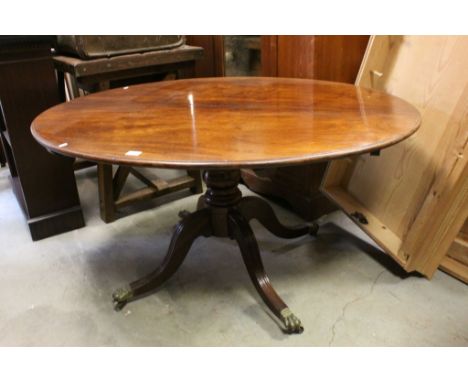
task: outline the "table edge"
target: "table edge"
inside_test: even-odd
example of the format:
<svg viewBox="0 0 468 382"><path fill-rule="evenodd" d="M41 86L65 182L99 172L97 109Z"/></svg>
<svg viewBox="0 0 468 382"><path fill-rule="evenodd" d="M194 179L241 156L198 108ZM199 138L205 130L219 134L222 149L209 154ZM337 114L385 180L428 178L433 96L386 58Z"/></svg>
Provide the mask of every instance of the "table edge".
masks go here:
<svg viewBox="0 0 468 382"><path fill-rule="evenodd" d="M134 158L115 158L90 155L86 155L68 150L62 150L53 144L39 136L31 124L31 132L34 138L44 147L53 154L57 154L62 156L92 161L97 163L108 164L123 165L135 167L148 167L174 169L234 169L257 168L281 167L301 165L349 157L364 154L383 149L394 145L412 136L419 128L421 124L421 116L419 116L419 120L411 130L406 134L393 139L358 147L351 149L334 150L331 152L323 152L301 156L293 157L287 157L279 159L235 161L229 161L225 162L219 161L154 161L141 159L136 161Z"/></svg>

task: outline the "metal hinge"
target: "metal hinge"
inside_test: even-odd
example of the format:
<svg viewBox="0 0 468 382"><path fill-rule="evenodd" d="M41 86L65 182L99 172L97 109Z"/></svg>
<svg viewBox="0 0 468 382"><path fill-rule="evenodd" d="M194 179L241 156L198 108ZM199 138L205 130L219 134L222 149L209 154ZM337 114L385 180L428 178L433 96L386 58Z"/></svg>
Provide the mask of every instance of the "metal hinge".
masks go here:
<svg viewBox="0 0 468 382"><path fill-rule="evenodd" d="M360 223L363 224L368 224L368 220L367 219L361 212L356 211L352 213L349 215Z"/></svg>

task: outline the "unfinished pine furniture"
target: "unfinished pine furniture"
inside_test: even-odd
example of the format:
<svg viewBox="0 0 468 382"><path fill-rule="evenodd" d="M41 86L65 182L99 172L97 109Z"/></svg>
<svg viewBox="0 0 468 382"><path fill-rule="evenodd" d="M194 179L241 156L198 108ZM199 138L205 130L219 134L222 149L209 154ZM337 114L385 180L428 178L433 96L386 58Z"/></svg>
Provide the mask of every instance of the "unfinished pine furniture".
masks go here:
<svg viewBox="0 0 468 382"><path fill-rule="evenodd" d="M52 156L31 136L30 124L39 113L61 101L51 56L52 37L43 36L0 36L0 137L11 177L12 189L25 216L32 239L37 240L82 227L84 223L73 170L73 161L68 158Z"/></svg>
<svg viewBox="0 0 468 382"><path fill-rule="evenodd" d="M468 218L462 228L451 244L446 255L441 261L440 268L446 272L468 284Z"/></svg>
<svg viewBox="0 0 468 382"><path fill-rule="evenodd" d="M199 200L197 209L194 213L183 212L162 265L150 274L115 292L113 298L117 309L121 309L126 303L149 293L167 281L181 264L195 239L200 236L228 237L237 241L251 279L264 302L281 321L288 333L302 332L302 324L274 290L263 267L257 242L249 224L250 219L256 219L275 235L287 239L318 232L316 224L285 228L278 220L268 203L257 197L243 197L238 187L241 168L282 166L320 161L373 151L395 144L414 133L419 126L420 116L416 109L403 100L380 92L345 84L309 80L247 77L182 80L141 85L94 94L55 107L40 115L32 124L32 131L37 140L52 151L64 155L105 163L115 163L126 166L150 166L196 170L203 169L207 190Z"/></svg>
<svg viewBox="0 0 468 382"><path fill-rule="evenodd" d="M322 185L322 191L337 204L399 264L407 271L416 271L430 278L442 262L468 215L468 69L468 36L373 36L370 41L356 84L387 92L404 99L417 107L422 117L421 129L409 139L382 152L380 156L364 155L332 162L328 169ZM447 261L442 263L447 270L455 262Z"/></svg>
<svg viewBox="0 0 468 382"><path fill-rule="evenodd" d="M181 44L180 36L174 36L173 44L181 45L171 49L162 49L153 51L135 52L128 54L88 59L59 55L54 57L54 63L59 75L59 82L62 86L61 93L67 92L70 98L75 98L83 94L88 94L112 88L128 86L137 83L150 82L160 80L193 77L195 61L203 56L203 48ZM123 208L145 200L188 189L193 193L201 193L203 189L200 171L188 171L187 175L167 180L160 178L154 178L150 179L138 170L128 166L121 166L114 172L112 166L107 164L98 164L98 177L100 214L103 221L107 223L113 222L119 215ZM129 175L136 177L142 184L142 188L122 196L122 191ZM75 165L76 170L94 164L87 161L78 161ZM89 48L92 54L103 54L99 46L94 49Z"/></svg>

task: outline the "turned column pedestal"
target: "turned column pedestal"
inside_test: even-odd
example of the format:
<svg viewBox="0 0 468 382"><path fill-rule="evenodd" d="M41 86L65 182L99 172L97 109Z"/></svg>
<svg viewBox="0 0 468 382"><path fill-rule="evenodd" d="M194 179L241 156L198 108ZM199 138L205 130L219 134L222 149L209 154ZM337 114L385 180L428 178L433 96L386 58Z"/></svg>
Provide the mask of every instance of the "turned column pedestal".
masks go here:
<svg viewBox="0 0 468 382"><path fill-rule="evenodd" d="M113 297L115 308L120 311L126 303L148 294L158 288L173 275L183 262L192 244L197 237L202 236L229 237L238 243L247 270L254 285L263 300L273 313L280 319L284 326L284 330L289 333L299 333L304 331L300 321L291 311L274 289L266 273L261 259L258 245L249 223L250 219L256 219L268 230L277 236L284 238L293 238L309 234L316 234L318 228L316 224L293 227L287 227L281 224L269 204L260 198L251 196L243 198L239 188L240 170L209 170L204 172L204 177L207 187L205 194L200 197L196 212L190 213L184 210L180 214L181 220L177 225L163 263L155 270L146 276L114 292Z"/></svg>

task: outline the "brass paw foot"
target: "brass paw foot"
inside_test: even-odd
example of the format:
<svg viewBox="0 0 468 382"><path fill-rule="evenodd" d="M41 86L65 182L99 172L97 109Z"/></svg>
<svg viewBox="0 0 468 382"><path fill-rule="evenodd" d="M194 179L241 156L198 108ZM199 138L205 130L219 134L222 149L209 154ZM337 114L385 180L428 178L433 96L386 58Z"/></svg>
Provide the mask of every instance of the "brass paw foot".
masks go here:
<svg viewBox="0 0 468 382"><path fill-rule="evenodd" d="M118 288L112 295L113 302L114 304L114 308L116 311L120 311L127 303L129 299L133 296L133 292L130 289L126 288Z"/></svg>
<svg viewBox="0 0 468 382"><path fill-rule="evenodd" d="M301 321L291 312L289 308L285 308L280 312L285 329L286 333L291 334L298 334L302 333L304 329L301 324Z"/></svg>
<svg viewBox="0 0 468 382"><path fill-rule="evenodd" d="M309 231L310 235L314 236L317 235L319 229L319 225L316 223L312 223L309 227Z"/></svg>

